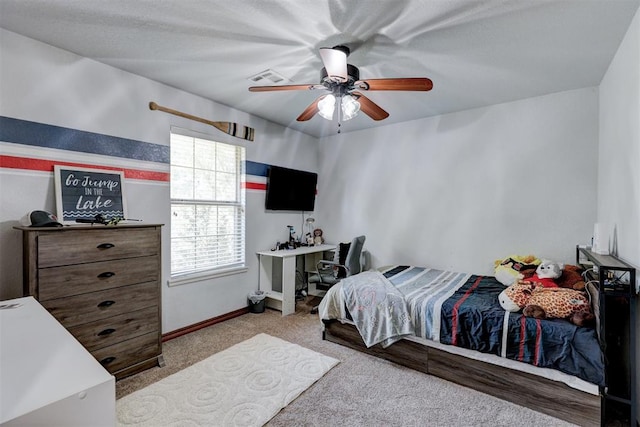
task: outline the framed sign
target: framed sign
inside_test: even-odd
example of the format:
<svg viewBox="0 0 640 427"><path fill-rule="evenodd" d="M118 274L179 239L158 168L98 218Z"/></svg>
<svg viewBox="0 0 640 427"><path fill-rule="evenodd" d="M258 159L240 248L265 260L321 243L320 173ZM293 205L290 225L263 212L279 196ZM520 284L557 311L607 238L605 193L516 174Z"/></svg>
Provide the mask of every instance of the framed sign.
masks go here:
<svg viewBox="0 0 640 427"><path fill-rule="evenodd" d="M99 214L108 220L116 218L126 219L126 204L124 194L124 172L107 170L63 166L55 165L54 170L57 213L58 221L64 224L76 223L76 219L94 219Z"/></svg>

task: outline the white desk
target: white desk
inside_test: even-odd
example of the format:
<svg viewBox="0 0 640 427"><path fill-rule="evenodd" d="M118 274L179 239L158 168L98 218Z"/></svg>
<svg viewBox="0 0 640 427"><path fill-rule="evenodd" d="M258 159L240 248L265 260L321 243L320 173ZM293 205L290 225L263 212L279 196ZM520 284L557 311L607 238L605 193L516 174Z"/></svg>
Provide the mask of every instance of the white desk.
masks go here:
<svg viewBox="0 0 640 427"><path fill-rule="evenodd" d="M104 426L113 427L115 423L115 380L77 340L47 311L31 296L0 302L1 305L19 304L14 308L0 309L0 426Z"/></svg>
<svg viewBox="0 0 640 427"><path fill-rule="evenodd" d="M258 252L260 263L259 289L268 293L267 298L267 304L268 306L282 311L282 316L295 313L295 301L296 257L300 255L305 255L318 253L335 250L337 246L329 244L323 244L321 245L304 247L288 250L264 251ZM272 286L273 282L273 258L282 258L282 292L274 291Z"/></svg>

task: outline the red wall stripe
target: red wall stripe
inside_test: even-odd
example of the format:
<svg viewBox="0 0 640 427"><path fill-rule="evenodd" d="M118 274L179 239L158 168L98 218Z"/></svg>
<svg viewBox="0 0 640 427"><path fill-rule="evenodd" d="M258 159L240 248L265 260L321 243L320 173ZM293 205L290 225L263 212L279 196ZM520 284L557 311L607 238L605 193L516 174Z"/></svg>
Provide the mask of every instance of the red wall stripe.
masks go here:
<svg viewBox="0 0 640 427"><path fill-rule="evenodd" d="M4 155L0 155L0 168L31 170L50 172L54 172L54 165L59 165L76 167L95 168L110 170L125 171L125 178L134 179L168 182L170 181L170 173L113 167L109 166L98 165L41 159ZM259 190L266 190L267 183L246 182L242 184L246 189Z"/></svg>
<svg viewBox="0 0 640 427"><path fill-rule="evenodd" d="M126 178L135 179L169 182L171 175L167 172L161 172L141 170L98 165L59 161L11 156L4 155L0 155L0 167L5 168L31 170L50 172L54 171L54 165L59 165L76 167L95 168L110 170L124 171Z"/></svg>
<svg viewBox="0 0 640 427"><path fill-rule="evenodd" d="M266 183L244 182L244 186L246 189L261 190L266 190Z"/></svg>
<svg viewBox="0 0 640 427"><path fill-rule="evenodd" d="M243 185L245 189L257 190L261 190L266 191L267 187L267 183L261 182L246 182L241 185ZM316 188L315 193L317 197L318 192Z"/></svg>

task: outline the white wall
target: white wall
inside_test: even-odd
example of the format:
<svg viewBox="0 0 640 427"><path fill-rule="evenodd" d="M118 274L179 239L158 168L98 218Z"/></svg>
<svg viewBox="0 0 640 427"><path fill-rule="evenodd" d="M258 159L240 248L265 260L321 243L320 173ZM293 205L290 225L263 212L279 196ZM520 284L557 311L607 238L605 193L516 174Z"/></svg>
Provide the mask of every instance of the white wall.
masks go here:
<svg viewBox="0 0 640 427"><path fill-rule="evenodd" d="M319 203L323 208L318 218L329 241L343 241L361 233L367 235L366 248L371 254L373 267L396 263L404 263L476 273L491 273L494 260L512 254L532 254L564 262L575 262L575 244L589 243L596 215L597 150L598 130L598 96L596 88L587 88L430 118L327 138L320 141L320 172Z"/></svg>
<svg viewBox="0 0 640 427"><path fill-rule="evenodd" d="M598 191L598 221L609 224L613 238L610 247L622 258L636 266L640 266L640 16L637 12L631 25L599 88L600 104L600 133Z"/></svg>
<svg viewBox="0 0 640 427"><path fill-rule="evenodd" d="M640 12L637 12L599 88L600 98L600 131L598 193L598 222L609 224L613 237L611 244L614 253L636 267L640 268ZM640 371L640 340L636 335L636 372ZM637 319L636 330L640 332L640 302L636 307ZM636 379L637 389L640 389L640 375ZM640 397L637 404L640 408Z"/></svg>
<svg viewBox="0 0 640 427"><path fill-rule="evenodd" d="M172 125L208 134L220 141L246 146L248 160L312 171L317 171L317 139L207 100L0 29L0 116L32 121L163 145L169 145L169 130ZM256 251L266 249L277 240L283 240L287 235L286 225L295 220L299 223L301 215L266 213L264 209L264 191L247 191L247 258L248 272L203 282L168 287L169 268L169 183L135 180L126 180L126 193L130 217L143 219L147 223L163 223L163 332L167 332L245 307L247 294L258 287L258 271ZM11 229L26 212L37 209L55 212L55 198L52 173L0 168L0 300L21 296L22 287L21 232ZM125 167L133 162L110 156L98 156L61 150L45 149L0 141L0 154L24 154L30 157ZM157 111L148 110L149 101L213 120L237 122L255 128L255 142L248 142L234 138L206 125ZM139 165L138 167L169 169L166 165Z"/></svg>

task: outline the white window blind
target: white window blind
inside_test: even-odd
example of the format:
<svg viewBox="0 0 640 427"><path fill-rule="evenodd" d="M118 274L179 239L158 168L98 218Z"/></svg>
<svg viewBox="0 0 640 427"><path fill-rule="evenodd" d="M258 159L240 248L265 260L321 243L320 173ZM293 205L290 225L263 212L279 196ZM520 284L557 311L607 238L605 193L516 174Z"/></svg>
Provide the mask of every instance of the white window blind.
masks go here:
<svg viewBox="0 0 640 427"><path fill-rule="evenodd" d="M217 142L206 138L183 135L172 129L171 138L171 278L180 278L193 274L214 273L245 266L245 193L242 184L244 180L244 147Z"/></svg>

